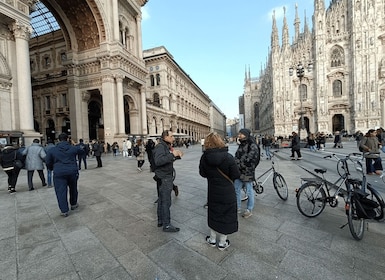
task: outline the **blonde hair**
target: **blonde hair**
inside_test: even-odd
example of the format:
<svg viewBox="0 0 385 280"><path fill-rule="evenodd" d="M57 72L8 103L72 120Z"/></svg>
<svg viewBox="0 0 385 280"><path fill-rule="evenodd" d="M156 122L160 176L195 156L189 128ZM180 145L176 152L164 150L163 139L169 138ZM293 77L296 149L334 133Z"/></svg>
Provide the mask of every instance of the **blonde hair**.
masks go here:
<svg viewBox="0 0 385 280"><path fill-rule="evenodd" d="M210 133L206 136L204 144L205 149L222 148L226 146L223 140L222 139L216 132L211 132L213 133Z"/></svg>

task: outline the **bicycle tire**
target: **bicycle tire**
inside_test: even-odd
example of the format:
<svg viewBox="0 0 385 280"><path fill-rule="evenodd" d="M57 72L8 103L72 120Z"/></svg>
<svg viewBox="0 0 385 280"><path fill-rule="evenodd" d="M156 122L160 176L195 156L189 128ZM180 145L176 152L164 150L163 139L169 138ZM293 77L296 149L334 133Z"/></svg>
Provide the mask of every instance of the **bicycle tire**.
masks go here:
<svg viewBox="0 0 385 280"><path fill-rule="evenodd" d="M326 203L326 195L322 185L317 184L314 182L305 182L300 188L297 193L296 198L297 207L301 214L305 216L310 218L315 217L322 213L325 207Z"/></svg>
<svg viewBox="0 0 385 280"><path fill-rule="evenodd" d="M377 220L382 220L384 217L384 212L385 204L381 196L377 190L375 189L368 183L367 185L367 189L370 193L368 197L366 197L378 203L379 205L374 211L376 212L376 216L372 219Z"/></svg>
<svg viewBox="0 0 385 280"><path fill-rule="evenodd" d="M288 188L285 180L283 176L277 172L275 172L273 178L273 185L278 195L282 200L286 201L288 198Z"/></svg>
<svg viewBox="0 0 385 280"><path fill-rule="evenodd" d="M362 240L362 239L364 235L364 222L365 224L364 218L359 218L357 214L357 208L356 203L354 198L353 200L350 193L347 201L348 209L347 213L348 217L348 223L350 232L354 239L358 240Z"/></svg>

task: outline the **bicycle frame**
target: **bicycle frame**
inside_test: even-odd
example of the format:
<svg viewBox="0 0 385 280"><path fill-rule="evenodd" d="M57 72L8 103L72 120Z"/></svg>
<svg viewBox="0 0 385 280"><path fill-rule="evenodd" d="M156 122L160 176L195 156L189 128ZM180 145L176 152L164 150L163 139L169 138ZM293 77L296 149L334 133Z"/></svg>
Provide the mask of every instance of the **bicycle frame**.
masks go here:
<svg viewBox="0 0 385 280"><path fill-rule="evenodd" d="M314 178L301 178L302 181L310 182L318 182L320 186L321 187L325 186L324 189L326 189L328 197L332 197L338 198L338 194L340 194L341 193L344 198L348 192L342 188L344 184L348 189L348 187L346 183L348 180L348 176L339 177L334 183L327 180L323 174L321 176L316 174L313 172L302 166L298 166L312 175L316 177ZM333 196L330 195L330 191L332 187L333 188L336 189L333 195Z"/></svg>

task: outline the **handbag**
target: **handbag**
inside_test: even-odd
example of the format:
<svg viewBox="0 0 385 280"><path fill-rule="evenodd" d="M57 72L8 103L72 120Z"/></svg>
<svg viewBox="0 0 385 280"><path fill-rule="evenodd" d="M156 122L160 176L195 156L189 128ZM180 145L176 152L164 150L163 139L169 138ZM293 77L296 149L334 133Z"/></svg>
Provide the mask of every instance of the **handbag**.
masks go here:
<svg viewBox="0 0 385 280"><path fill-rule="evenodd" d="M22 169L24 166L23 162L20 160L16 158L17 152L16 150L15 154L14 163L14 167L19 168L17 169Z"/></svg>

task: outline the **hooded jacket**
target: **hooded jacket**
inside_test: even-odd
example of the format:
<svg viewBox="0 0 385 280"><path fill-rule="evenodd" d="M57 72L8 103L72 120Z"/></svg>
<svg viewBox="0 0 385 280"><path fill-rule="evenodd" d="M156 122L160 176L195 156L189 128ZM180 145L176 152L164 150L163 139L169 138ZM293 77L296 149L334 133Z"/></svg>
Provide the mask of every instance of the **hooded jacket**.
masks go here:
<svg viewBox="0 0 385 280"><path fill-rule="evenodd" d="M85 153L80 147L71 145L68 141L61 141L54 147L48 150L45 160L48 169L54 171L54 176L60 176L78 174L77 155L81 155Z"/></svg>
<svg viewBox="0 0 385 280"><path fill-rule="evenodd" d="M238 230L237 209L237 204L235 190L233 183L229 179L233 181L241 176L233 156L228 153L228 149L226 146L225 148L206 149L200 160L199 168L199 172L202 177L207 178L208 184L208 226L212 229L223 234L230 234L235 232ZM228 179L220 173L222 172L230 178Z"/></svg>
<svg viewBox="0 0 385 280"><path fill-rule="evenodd" d="M154 156L155 169L155 173L157 177L162 179L170 177L173 177L173 163L176 159L170 149L171 145L162 139L159 144L156 145L153 152Z"/></svg>

